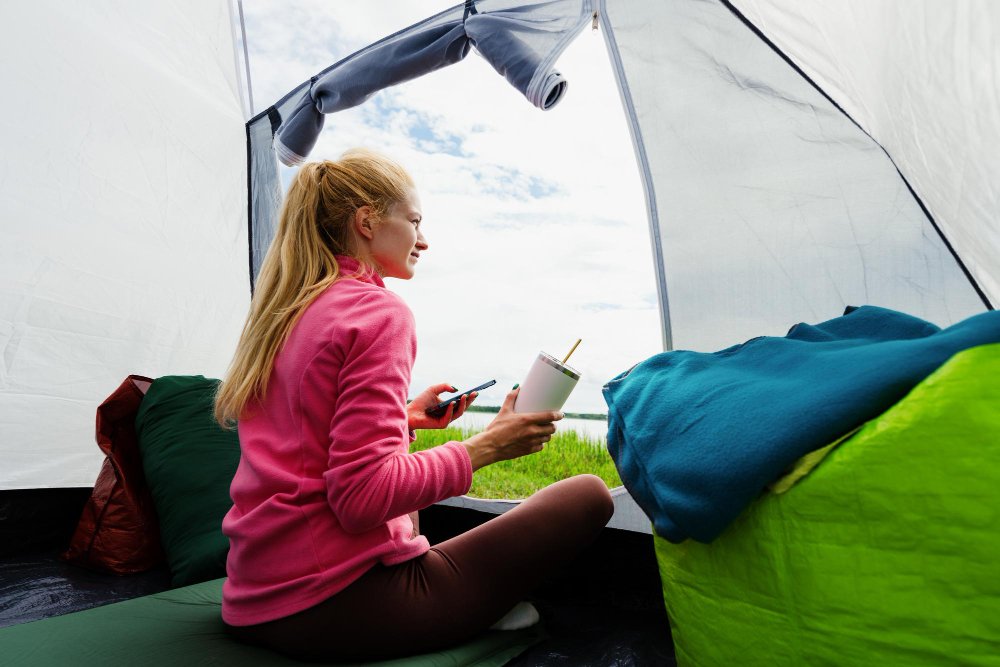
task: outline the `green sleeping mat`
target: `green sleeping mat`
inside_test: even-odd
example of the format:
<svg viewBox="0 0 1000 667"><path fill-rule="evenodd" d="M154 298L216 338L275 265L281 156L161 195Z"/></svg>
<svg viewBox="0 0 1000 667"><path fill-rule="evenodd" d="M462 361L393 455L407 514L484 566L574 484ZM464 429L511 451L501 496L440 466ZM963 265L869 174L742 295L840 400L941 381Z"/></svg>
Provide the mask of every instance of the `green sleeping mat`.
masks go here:
<svg viewBox="0 0 1000 667"><path fill-rule="evenodd" d="M226 634L220 617L222 578L166 592L56 617L0 629L0 663L7 665L49 667L56 665L99 665L106 667L141 665L146 667L186 665L237 665L241 667L293 665L306 664L282 656L274 652L241 644ZM542 638L542 632L536 628L513 632L488 631L472 642L447 650L406 659L365 664L398 667L454 667L463 666L492 667L502 665Z"/></svg>
<svg viewBox="0 0 1000 667"><path fill-rule="evenodd" d="M782 493L765 493L712 544L655 542L662 583L679 665L713 666L718 665L1000 665L1000 344L973 348L956 355L895 406L828 451L817 466Z"/></svg>

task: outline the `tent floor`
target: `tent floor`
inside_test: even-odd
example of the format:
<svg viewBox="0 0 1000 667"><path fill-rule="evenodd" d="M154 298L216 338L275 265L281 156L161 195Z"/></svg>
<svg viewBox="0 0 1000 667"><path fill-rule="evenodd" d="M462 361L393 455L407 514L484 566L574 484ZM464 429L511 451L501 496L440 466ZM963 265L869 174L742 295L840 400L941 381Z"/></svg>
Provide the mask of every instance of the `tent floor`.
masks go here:
<svg viewBox="0 0 1000 667"><path fill-rule="evenodd" d="M663 607L661 589L651 535L606 528L593 547L571 567L545 581L532 598L541 614L548 637L507 664L516 667L563 665L604 667L634 665L675 666L668 622ZM164 567L137 575L119 576L94 572L60 562L57 549L38 549L0 559L0 627L32 621L159 592L169 588L169 574ZM492 515L461 508L435 506L421 512L421 527L433 544L488 520Z"/></svg>
<svg viewBox="0 0 1000 667"><path fill-rule="evenodd" d="M58 557L59 549L40 550L36 550L0 559L0 628L74 612L160 592L170 588L170 575L165 566L139 574L122 576L97 572L63 562Z"/></svg>

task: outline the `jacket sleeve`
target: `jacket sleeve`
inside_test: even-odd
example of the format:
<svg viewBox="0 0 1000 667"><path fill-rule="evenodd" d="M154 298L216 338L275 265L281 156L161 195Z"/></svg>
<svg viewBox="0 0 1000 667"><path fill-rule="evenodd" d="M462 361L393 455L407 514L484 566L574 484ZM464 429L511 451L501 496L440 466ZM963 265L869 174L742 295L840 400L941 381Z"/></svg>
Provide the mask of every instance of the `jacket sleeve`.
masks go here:
<svg viewBox="0 0 1000 667"><path fill-rule="evenodd" d="M385 289L364 296L357 305L357 313L351 313L351 326L342 344L343 357L334 412L330 427L328 469L324 475L328 502L343 529L354 534L371 530L391 519L428 506L440 500L467 492L472 480L471 462L464 446L454 441L414 454L408 452L410 440L405 408L412 367L416 352L415 328L412 313L398 296Z"/></svg>

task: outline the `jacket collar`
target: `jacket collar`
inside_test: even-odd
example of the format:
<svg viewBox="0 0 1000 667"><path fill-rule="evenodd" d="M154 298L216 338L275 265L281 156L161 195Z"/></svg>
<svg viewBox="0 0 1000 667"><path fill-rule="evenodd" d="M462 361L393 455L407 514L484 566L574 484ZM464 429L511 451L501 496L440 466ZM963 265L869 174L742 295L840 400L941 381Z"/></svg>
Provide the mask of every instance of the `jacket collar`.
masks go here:
<svg viewBox="0 0 1000 667"><path fill-rule="evenodd" d="M340 274L345 277L353 278L361 281L370 283L384 288L385 284L381 276L369 265L362 266L358 259L345 255L336 255L336 259L340 268Z"/></svg>

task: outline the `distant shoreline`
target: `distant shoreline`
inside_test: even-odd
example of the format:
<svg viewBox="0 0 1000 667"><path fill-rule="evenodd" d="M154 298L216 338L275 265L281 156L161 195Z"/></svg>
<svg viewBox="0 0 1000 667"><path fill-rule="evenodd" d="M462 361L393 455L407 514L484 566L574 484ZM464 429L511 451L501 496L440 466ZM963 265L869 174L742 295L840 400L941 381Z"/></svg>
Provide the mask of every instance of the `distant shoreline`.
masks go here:
<svg viewBox="0 0 1000 667"><path fill-rule="evenodd" d="M565 412L565 417L569 418L606 421L608 417L607 414L597 413L579 413ZM473 405L467 408L466 412L495 413L499 413L500 406Z"/></svg>

